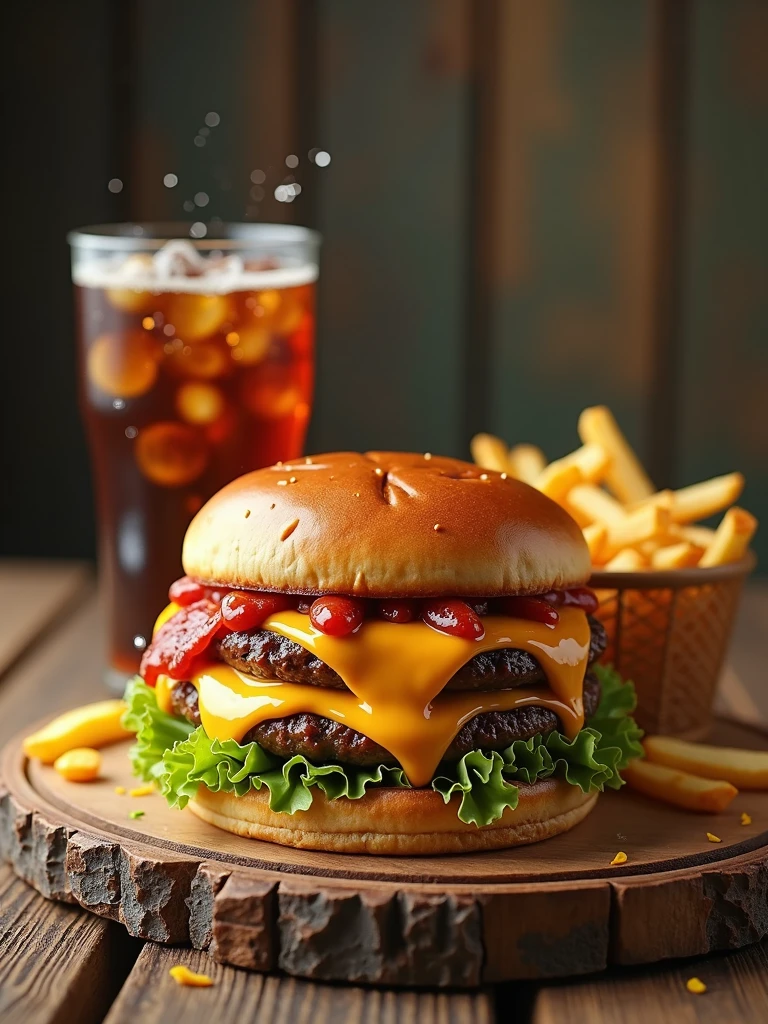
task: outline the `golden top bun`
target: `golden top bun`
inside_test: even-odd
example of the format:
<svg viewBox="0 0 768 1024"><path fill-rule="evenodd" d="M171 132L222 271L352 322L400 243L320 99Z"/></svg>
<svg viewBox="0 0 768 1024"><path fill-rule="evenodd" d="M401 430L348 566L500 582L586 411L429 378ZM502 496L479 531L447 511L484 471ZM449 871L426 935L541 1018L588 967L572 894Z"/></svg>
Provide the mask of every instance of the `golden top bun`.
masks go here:
<svg viewBox="0 0 768 1024"><path fill-rule="evenodd" d="M337 593L367 597L489 596L536 593L582 584L590 574L590 557L580 528L561 507L529 485L459 460L411 453L330 453L252 472L228 484L205 504L188 527L183 549L184 572L200 581L243 588L301 594Z"/></svg>
<svg viewBox="0 0 768 1024"><path fill-rule="evenodd" d="M268 789L250 790L243 796L223 792L213 793L202 784L188 806L197 816L218 827L241 836L301 848L333 852L396 855L432 855L498 849L534 843L561 833L578 824L594 807L598 793L586 793L562 779L549 778L530 785L520 785L518 806L513 810L506 808L502 817L492 824L480 827L462 822L457 815L458 800L454 798L446 805L440 795L430 789L381 788L368 790L362 798L329 800L316 789L309 809L291 815L270 810Z"/></svg>

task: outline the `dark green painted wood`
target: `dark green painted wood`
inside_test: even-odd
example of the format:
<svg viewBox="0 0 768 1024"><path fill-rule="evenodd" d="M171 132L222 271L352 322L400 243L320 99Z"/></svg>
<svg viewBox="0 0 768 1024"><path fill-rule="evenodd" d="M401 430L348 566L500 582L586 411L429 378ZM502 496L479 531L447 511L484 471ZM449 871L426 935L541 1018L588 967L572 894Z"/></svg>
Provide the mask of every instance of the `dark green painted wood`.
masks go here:
<svg viewBox="0 0 768 1024"><path fill-rule="evenodd" d="M298 208L291 210L274 199L274 189L289 172L283 161L295 145L294 0L230 0L225 7L202 0L170 0L162 4L140 0L136 18L134 105L135 113L132 176L135 219L210 220L213 216L228 220L256 219L270 221L302 218ZM268 174L262 199L253 198L250 172L258 167ZM209 195L209 203L192 211L183 208L199 191ZM170 172L178 176L179 184L170 190L163 185L163 176ZM204 124L208 112L218 113L221 123L210 128Z"/></svg>
<svg viewBox="0 0 768 1024"><path fill-rule="evenodd" d="M509 440L538 442L552 459L577 445L576 419L583 406L602 402L612 407L632 440L642 449L644 418L649 404L648 385L651 327L651 217L653 205L652 42L651 4L640 3L606 4L596 0L575 3L500 4L502 21L494 57L500 64L496 136L491 145L497 164L487 200L498 212L492 328L492 382L487 426Z"/></svg>
<svg viewBox="0 0 768 1024"><path fill-rule="evenodd" d="M330 152L333 162L319 175L318 224L325 237L322 268L317 411L310 436L313 448L383 447L454 452L466 449L462 428L461 346L464 342L464 306L467 275L468 49L468 10L466 0L398 1L362 4L355 0L326 0L318 6L318 143Z"/></svg>
<svg viewBox="0 0 768 1024"><path fill-rule="evenodd" d="M728 4L704 1L695 5L691 73L689 261L685 281L685 326L682 407L682 483L738 468L746 474L747 487L741 502L763 521L755 543L763 574L768 570L768 280L768 64L768 5L758 0L735 0Z"/></svg>

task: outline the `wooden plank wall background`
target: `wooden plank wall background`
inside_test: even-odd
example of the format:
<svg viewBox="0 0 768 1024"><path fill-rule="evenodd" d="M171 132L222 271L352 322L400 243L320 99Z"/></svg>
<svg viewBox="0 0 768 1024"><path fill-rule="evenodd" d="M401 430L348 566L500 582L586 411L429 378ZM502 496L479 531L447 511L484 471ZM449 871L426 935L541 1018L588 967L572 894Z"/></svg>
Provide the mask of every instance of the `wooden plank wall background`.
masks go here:
<svg viewBox="0 0 768 1024"><path fill-rule="evenodd" d="M750 481L744 500L765 522L759 547L768 566L768 200L768 3L758 0L377 0L187 0L83 1L75 25L62 20L58 5L42 0L16 12L20 56L5 73L20 95L13 184L19 199L8 215L19 237L32 237L51 284L51 310L11 313L12 331L36 334L36 347L13 350L9 371L32 382L40 351L52 350L45 417L33 430L34 452L8 446L30 397L22 387L4 408L3 467L8 488L25 500L3 503L2 552L76 555L91 549L86 462L70 386L73 374L63 230L100 219L194 219L181 205L199 190L212 197L201 218L289 220L318 227L325 237L321 271L317 398L310 448L392 446L466 454L470 432L489 428L511 441L534 440L553 458L576 445L575 420L584 404L611 404L662 486L741 467ZM34 89L25 62L41 27L62 85ZM290 172L304 188L292 206L275 202L272 190ZM69 492L53 526L45 527L51 480ZM192 143L209 109L222 115L202 148ZM312 146L331 153L331 166L319 170L306 159ZM263 197L248 177L257 167L268 174ZM105 192L113 175L126 183L118 197ZM30 282L18 280L18 295L33 302ZM181 180L174 191L161 185L170 170ZM301 157L295 173L283 164L289 152Z"/></svg>

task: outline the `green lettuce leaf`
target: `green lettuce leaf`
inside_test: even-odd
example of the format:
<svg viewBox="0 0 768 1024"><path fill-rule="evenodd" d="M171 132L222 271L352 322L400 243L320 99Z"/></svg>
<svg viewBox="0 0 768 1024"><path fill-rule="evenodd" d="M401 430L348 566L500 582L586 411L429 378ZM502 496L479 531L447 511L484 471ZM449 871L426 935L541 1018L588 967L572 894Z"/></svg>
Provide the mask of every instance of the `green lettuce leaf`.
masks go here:
<svg viewBox="0 0 768 1024"><path fill-rule="evenodd" d="M310 807L315 786L329 799L360 799L368 788L410 786L402 769L380 765L374 768L335 764L315 765L298 755L286 760L271 755L254 742L242 745L235 741L210 739L203 730L158 709L155 692L137 678L130 683L125 695L129 706L123 720L126 727L136 732L136 743L130 752L135 774L155 782L172 806L184 807L201 783L214 792L223 791L243 795L252 787L269 789L271 809L290 814ZM642 756L641 731L630 716L635 706L634 688L611 668L595 666L601 685L601 700L595 715L572 741L557 732L515 741L502 752L469 751L457 763L440 765L431 786L447 803L456 798L458 819L468 823L489 824L518 803L520 786L553 776L561 777L586 792L621 787L620 770L634 757Z"/></svg>
<svg viewBox="0 0 768 1024"><path fill-rule="evenodd" d="M494 751L486 754L478 749L465 754L455 765L440 765L439 774L432 780L432 788L441 794L446 805L454 795L460 795L458 817L466 823L487 824L501 817L506 807L516 808L519 798L519 789L504 780L505 762L501 753ZM443 775L443 768L448 770Z"/></svg>
<svg viewBox="0 0 768 1024"><path fill-rule="evenodd" d="M134 774L145 780L160 783L165 771L162 758L178 743L186 740L193 731L194 726L182 718L163 712L158 706L155 691L147 685L137 676L128 682L124 697L128 707L122 718L124 728L136 733L136 742L130 749L129 754Z"/></svg>

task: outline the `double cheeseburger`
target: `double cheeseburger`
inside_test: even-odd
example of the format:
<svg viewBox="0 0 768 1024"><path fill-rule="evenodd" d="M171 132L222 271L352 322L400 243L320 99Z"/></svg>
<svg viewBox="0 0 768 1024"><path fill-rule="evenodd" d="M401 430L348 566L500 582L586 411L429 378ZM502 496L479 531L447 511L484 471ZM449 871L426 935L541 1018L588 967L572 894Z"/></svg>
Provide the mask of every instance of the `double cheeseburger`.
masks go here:
<svg viewBox="0 0 768 1024"><path fill-rule="evenodd" d="M127 723L138 732L132 757L137 773L156 781L171 803L238 835L328 851L422 854L502 848L541 840L569 829L588 814L604 786L620 786L619 768L639 752L631 687L595 664L607 644L593 593L584 587L591 565L580 528L559 505L520 481L454 459L405 453L371 452L322 455L253 472L227 485L200 510L187 531L183 549L184 577L173 585L137 678L129 687Z"/></svg>

